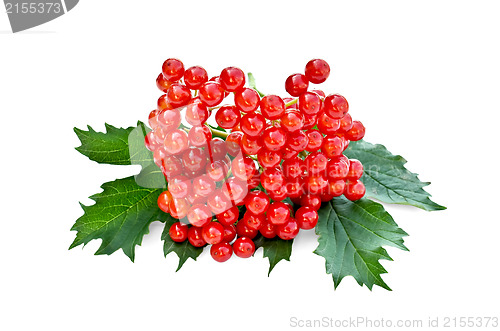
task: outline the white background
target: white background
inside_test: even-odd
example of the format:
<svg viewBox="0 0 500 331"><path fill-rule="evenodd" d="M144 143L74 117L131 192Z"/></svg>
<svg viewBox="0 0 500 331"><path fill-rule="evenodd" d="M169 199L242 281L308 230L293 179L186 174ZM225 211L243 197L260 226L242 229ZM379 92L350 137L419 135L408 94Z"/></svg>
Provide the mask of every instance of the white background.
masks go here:
<svg viewBox="0 0 500 331"><path fill-rule="evenodd" d="M184 330L188 329L285 330L290 328L290 318L313 319L328 317L336 319L364 316L374 319L423 319L452 316L499 316L498 303L499 240L497 139L500 107L500 64L498 1L249 1L85 1L65 16L23 33L11 34L6 14L0 13L0 82L2 193L0 255L0 330ZM371 292L348 277L335 291L331 277L324 272L324 259L312 253L317 245L315 234L303 232L295 242L291 262L280 262L269 278L261 251L251 260L234 259L217 265L206 252L195 263L191 260L176 274L177 258L174 253L164 259L160 237L162 224L155 222L137 251L134 264L121 251L109 256L93 256L99 241L67 251L76 233L68 231L82 212L77 201L90 204L89 195L99 192L101 183L133 174L136 169L95 164L74 150L78 143L72 127L84 128L88 124L103 131L105 122L118 126L129 126L146 119L159 94L154 81L167 57L180 57L186 66L203 65L212 76L229 64L253 72L262 91L284 95L284 81L289 74L302 71L307 60L321 57L330 63L333 73L323 87L328 93L339 92L348 98L352 115L367 126L366 141L385 144L393 153L405 156L409 169L420 174L421 180L434 182L428 189L435 201L448 207L447 211L427 212L412 207L386 206L400 226L411 235L405 241L410 253L388 248L394 262L382 261L389 273L382 277L394 291L390 292L377 287Z"/></svg>

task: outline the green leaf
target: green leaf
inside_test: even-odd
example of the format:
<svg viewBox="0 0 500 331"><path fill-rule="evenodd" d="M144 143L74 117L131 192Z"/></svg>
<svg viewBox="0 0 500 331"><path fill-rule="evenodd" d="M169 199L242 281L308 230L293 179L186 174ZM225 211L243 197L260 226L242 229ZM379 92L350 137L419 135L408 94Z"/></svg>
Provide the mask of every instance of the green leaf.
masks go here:
<svg viewBox="0 0 500 331"><path fill-rule="evenodd" d="M164 230L162 234L161 238L164 242L164 253L166 257L170 253L175 252L179 258L179 262L178 267L176 271L180 270L186 261L190 258L196 260L199 255L203 252L204 247L195 247L190 244L188 240L181 243L175 242L170 238L169 234L169 230L172 224L179 221L167 214Z"/></svg>
<svg viewBox="0 0 500 331"><path fill-rule="evenodd" d="M141 165L141 172L134 178L139 186L151 188L166 188L166 183L165 178L161 170L154 162L153 153L146 148L145 149L144 141L146 134L151 131L144 123L138 122L137 126L130 131L128 138L128 142L130 158L130 163L133 165Z"/></svg>
<svg viewBox="0 0 500 331"><path fill-rule="evenodd" d="M270 266L268 272L268 276L274 268L281 260L285 260L290 261L290 256L291 256L293 240L283 240L277 237L270 239L261 236L254 241L256 247L256 251L259 247L263 247L263 256L268 258Z"/></svg>
<svg viewBox="0 0 500 331"><path fill-rule="evenodd" d="M351 142L344 153L347 157L357 159L362 162L364 169L364 173L361 180L366 186L366 197L374 198L383 202L399 204L410 205L430 211L447 209L445 207L437 204L430 200L430 194L426 192L423 188L431 183L426 182L422 182L418 179L418 175L409 171L405 167L406 161L402 156L392 154L382 145L374 145L362 140L355 142Z"/></svg>
<svg viewBox="0 0 500 331"><path fill-rule="evenodd" d="M89 206L81 205L85 213L77 220L71 230L77 231L76 238L69 248L71 249L81 244L85 244L94 239L102 239L102 243L95 254L111 254L121 248L126 255L134 262L135 246L141 244L143 236L149 232L149 225L156 220L164 221L167 215L160 210L157 205L158 196L164 190L146 188L138 186L133 176L122 179L118 179L112 182L104 183L101 187L104 191L89 197L96 203Z"/></svg>
<svg viewBox="0 0 500 331"><path fill-rule="evenodd" d="M335 198L321 207L319 211L319 220L315 231L319 236L318 240L319 244L314 253L325 258L326 262L326 272L332 276L336 289L344 277L349 275L353 276L360 286L364 284L371 290L374 284L390 290L387 284L382 279L380 275L387 272L379 262L380 259L393 261L386 251L382 246L386 245L408 250L404 245L403 237L408 235L403 230L399 228L392 218L384 209L382 205L367 199L363 199L353 202L342 197Z"/></svg>
<svg viewBox="0 0 500 331"><path fill-rule="evenodd" d="M260 97L264 97L265 95L265 94L261 92L256 88L256 84L255 79L252 73L248 73L247 75L248 77L248 81L249 87L253 89L258 93Z"/></svg>
<svg viewBox="0 0 500 331"><path fill-rule="evenodd" d="M81 145L75 149L95 162L107 164L120 165L130 165L130 158L128 142L129 133L134 129L134 127L124 128L117 128L109 124L105 124L106 129L106 133L96 132L92 127L88 126L88 131L86 131L76 128L74 130L81 142Z"/></svg>

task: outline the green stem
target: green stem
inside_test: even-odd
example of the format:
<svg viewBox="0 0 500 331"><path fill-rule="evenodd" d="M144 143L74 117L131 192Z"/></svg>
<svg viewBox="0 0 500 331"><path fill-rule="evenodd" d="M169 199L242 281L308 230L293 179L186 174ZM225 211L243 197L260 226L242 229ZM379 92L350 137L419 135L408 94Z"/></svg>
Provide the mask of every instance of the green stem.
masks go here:
<svg viewBox="0 0 500 331"><path fill-rule="evenodd" d="M298 102L298 98L296 99L295 99L285 104L285 107L288 107L292 105L297 103Z"/></svg>

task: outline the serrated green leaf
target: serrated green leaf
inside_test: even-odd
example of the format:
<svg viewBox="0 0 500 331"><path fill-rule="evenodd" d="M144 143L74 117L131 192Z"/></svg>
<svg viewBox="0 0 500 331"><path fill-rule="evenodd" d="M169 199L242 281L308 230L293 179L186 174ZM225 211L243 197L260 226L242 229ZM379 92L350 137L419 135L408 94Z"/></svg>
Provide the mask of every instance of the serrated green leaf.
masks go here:
<svg viewBox="0 0 500 331"><path fill-rule="evenodd" d="M88 131L86 131L76 128L74 130L81 142L81 145L75 149L90 159L98 163L118 165L130 165L130 158L128 142L129 133L134 129L134 127L124 128L117 128L109 124L105 124L106 129L106 133L100 132L96 132L92 127L88 126Z"/></svg>
<svg viewBox="0 0 500 331"><path fill-rule="evenodd" d="M319 244L314 253L325 258L326 262L326 272L332 275L335 289L345 276L353 276L359 285L365 285L371 290L374 284L390 290L389 286L382 280L381 275L387 272L379 262L379 260L393 260L382 246L391 246L406 250L403 238L408 234L398 227L391 216L386 212L381 204L364 198L353 203L341 196L323 204L319 211L319 220L315 231L319 236L318 240Z"/></svg>
<svg viewBox="0 0 500 331"><path fill-rule="evenodd" d="M261 236L254 240L255 245L257 250L258 248L263 247L263 256L268 258L270 266L268 272L268 276L274 268L281 260L285 260L290 261L290 256L291 256L293 240L283 240L277 237L270 239Z"/></svg>
<svg viewBox="0 0 500 331"><path fill-rule="evenodd" d="M165 177L159 167L154 162L153 153L146 148L145 149L144 140L146 135L150 130L143 122L138 122L137 126L129 133L128 140L130 159L130 163L133 165L141 165L141 172L135 176L136 181L139 186L150 188L166 188L166 184Z"/></svg>
<svg viewBox="0 0 500 331"><path fill-rule="evenodd" d="M77 235L70 249L82 244L86 244L92 239L102 239L102 243L95 255L111 254L120 248L133 262L135 254L135 246L141 244L143 236L149 232L149 225L156 220L164 221L167 215L160 210L157 205L157 199L162 190L146 188L138 186L133 176L102 184L103 191L90 197L96 204L88 206L81 204L85 214L77 220L71 230L77 231Z"/></svg>
<svg viewBox="0 0 500 331"><path fill-rule="evenodd" d="M172 224L179 221L169 215L167 215L164 229L161 238L164 242L164 255L166 256L170 253L175 252L179 258L179 263L176 271L180 270L186 261L190 258L196 260L199 255L203 252L204 247L195 247L190 244L187 240L181 243L174 242L169 235L169 230Z"/></svg>
<svg viewBox="0 0 500 331"><path fill-rule="evenodd" d="M442 210L447 208L438 204L430 200L430 194L426 192L423 188L431 183L426 182L422 182L418 179L418 175L409 171L405 167L406 161L402 156L392 154L382 145L374 145L362 140L355 142L351 142L344 153L347 157L360 160L364 167L364 173L361 180L366 186L366 197L374 198L383 202L399 204L410 205L429 211Z"/></svg>

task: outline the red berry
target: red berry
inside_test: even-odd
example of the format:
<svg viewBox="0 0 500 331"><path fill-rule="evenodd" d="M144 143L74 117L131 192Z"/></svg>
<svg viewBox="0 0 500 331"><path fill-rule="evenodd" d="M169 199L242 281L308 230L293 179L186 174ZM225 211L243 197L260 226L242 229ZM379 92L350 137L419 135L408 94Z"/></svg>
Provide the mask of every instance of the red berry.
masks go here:
<svg viewBox="0 0 500 331"><path fill-rule="evenodd" d="M248 192L247 186L247 182L241 180L234 177L230 177L224 184L223 182L222 190L228 199L230 199L232 203L237 205L243 202L244 199Z"/></svg>
<svg viewBox="0 0 500 331"><path fill-rule="evenodd" d="M250 88L243 88L243 89L236 91L234 97L234 102L237 108L243 112L247 113L254 112L258 107L260 103L260 98L258 93L254 90Z"/></svg>
<svg viewBox="0 0 500 331"><path fill-rule="evenodd" d="M325 98L326 95L325 95L324 91L316 89L315 90L311 90L311 92L313 92L317 94L322 98Z"/></svg>
<svg viewBox="0 0 500 331"><path fill-rule="evenodd" d="M318 194L322 192L327 186L328 185L328 181L325 175L324 175L320 173L316 174L311 174L305 179L305 183L308 190L310 194Z"/></svg>
<svg viewBox="0 0 500 331"><path fill-rule="evenodd" d="M227 153L227 146L225 142L225 141L220 138L215 138L208 142L210 143L209 144L208 148L209 156L211 161L221 160L225 158Z"/></svg>
<svg viewBox="0 0 500 331"><path fill-rule="evenodd" d="M285 160L291 159L297 157L299 151L294 150L289 147L284 147L281 152L282 152L282 158Z"/></svg>
<svg viewBox="0 0 500 331"><path fill-rule="evenodd" d="M219 126L225 129L231 129L237 124L238 124L241 118L240 111L235 107L237 106L222 106L217 112L215 116L215 119Z"/></svg>
<svg viewBox="0 0 500 331"><path fill-rule="evenodd" d="M213 259L218 262L224 262L228 260L229 260L232 255L233 251L231 245L227 242L222 242L211 246L210 251L210 253Z"/></svg>
<svg viewBox="0 0 500 331"><path fill-rule="evenodd" d="M318 115L304 115L304 124L302 128L303 130L307 130L311 129L318 124Z"/></svg>
<svg viewBox="0 0 500 331"><path fill-rule="evenodd" d="M153 131L151 131L146 134L144 144L145 142L145 147L150 151L154 152L160 145L156 140L155 137L155 132Z"/></svg>
<svg viewBox="0 0 500 331"><path fill-rule="evenodd" d="M234 157L241 153L241 140L243 136L243 133L239 131L234 131L230 133L226 139L226 143L228 152L230 155Z"/></svg>
<svg viewBox="0 0 500 331"><path fill-rule="evenodd" d="M336 156L338 157L333 157L328 164L327 171L327 176L331 179L345 179L349 171L349 160L344 157L340 156Z"/></svg>
<svg viewBox="0 0 500 331"><path fill-rule="evenodd" d="M167 81L173 82L177 81L183 77L184 73L184 67L183 63L179 60L174 58L171 58L166 60L163 64L162 68L162 72L164 77Z"/></svg>
<svg viewBox="0 0 500 331"><path fill-rule="evenodd" d="M261 174L261 183L263 187L267 190L275 191L277 190L282 186L286 185L286 181L285 177L281 171L277 168L266 168Z"/></svg>
<svg viewBox="0 0 500 331"><path fill-rule="evenodd" d="M194 191L190 191L187 196L186 198L190 205L203 204L203 205L206 203L207 197L205 197L193 192Z"/></svg>
<svg viewBox="0 0 500 331"><path fill-rule="evenodd" d="M201 231L202 233L202 228L193 226L189 228L188 233L188 240L191 245L195 247L201 247L205 245L206 243L202 236Z"/></svg>
<svg viewBox="0 0 500 331"><path fill-rule="evenodd" d="M208 146L208 142L211 140L212 136L211 129L207 126L204 125L200 126L193 126L189 131L188 135L188 139L189 145L197 147L203 147Z"/></svg>
<svg viewBox="0 0 500 331"><path fill-rule="evenodd" d="M164 93L166 93L171 85L173 83L166 80L162 73L160 73L157 78L156 80L156 84L159 90L160 90Z"/></svg>
<svg viewBox="0 0 500 331"><path fill-rule="evenodd" d="M276 126L272 126L265 129L262 135L262 141L264 145L268 150L275 151L279 151L286 144L287 140L287 135L284 130Z"/></svg>
<svg viewBox="0 0 500 331"><path fill-rule="evenodd" d="M158 207L163 211L166 213L169 213L169 204L172 199L172 197L169 191L163 191L159 196L157 200Z"/></svg>
<svg viewBox="0 0 500 331"><path fill-rule="evenodd" d="M344 150L344 139L338 136L328 136L323 139L323 142L321 148L322 152L329 158L333 158L337 156L341 155Z"/></svg>
<svg viewBox="0 0 500 331"><path fill-rule="evenodd" d="M298 97L302 94L306 92L307 92L308 85L309 83L305 75L296 73L298 74L296 74L290 75L287 79L285 83L285 88L288 93L292 96L294 97Z"/></svg>
<svg viewBox="0 0 500 331"><path fill-rule="evenodd" d="M366 193L366 189L364 185L361 181L357 180L351 181L353 180L348 180L346 183L344 194L346 198L352 201L358 200L362 198L365 194Z"/></svg>
<svg viewBox="0 0 500 331"><path fill-rule="evenodd" d="M245 83L245 76L244 72L240 69L236 67L228 67L223 69L219 77L221 86L228 92L233 92L243 87Z"/></svg>
<svg viewBox="0 0 500 331"><path fill-rule="evenodd" d="M151 111L148 117L148 122L152 130L153 128L153 130L159 125L158 122L158 116L160 112L161 111L157 109L153 109L155 110Z"/></svg>
<svg viewBox="0 0 500 331"><path fill-rule="evenodd" d="M304 116L300 113L296 111L288 111L280 118L280 123L283 128L284 129L289 132L294 132L299 130L303 128L304 124Z"/></svg>
<svg viewBox="0 0 500 331"><path fill-rule="evenodd" d="M173 83L170 87L167 93L168 102L175 108L184 106L188 104L188 103L191 99L191 91L184 85L177 83Z"/></svg>
<svg viewBox="0 0 500 331"><path fill-rule="evenodd" d="M165 137L164 142L165 150L170 154L175 155L180 154L185 151L188 147L188 141L187 132L177 129L168 133Z"/></svg>
<svg viewBox="0 0 500 331"><path fill-rule="evenodd" d="M308 145L306 146L306 150L310 152L314 152L319 150L321 147L323 140L323 136L319 131L314 129L311 129L305 132L308 138Z"/></svg>
<svg viewBox="0 0 500 331"><path fill-rule="evenodd" d="M268 193L269 197L274 201L281 201L285 199L288 195L288 192L286 186L283 186L277 189L278 190L268 191Z"/></svg>
<svg viewBox="0 0 500 331"><path fill-rule="evenodd" d="M213 179L211 178L206 174L200 176L193 179L192 183L192 187L193 193L204 197L208 197L211 193L215 191L216 185Z"/></svg>
<svg viewBox="0 0 500 331"><path fill-rule="evenodd" d="M174 198L178 198L178 199L186 197L189 191L190 193L191 189L191 181L185 176L176 176L178 177L171 178L169 182L168 188L170 193Z"/></svg>
<svg viewBox="0 0 500 331"><path fill-rule="evenodd" d="M303 175L304 173L305 168L305 164L303 160L299 158L291 158L293 159L288 159L283 162L281 166L282 166L283 172L287 179L294 178L296 178Z"/></svg>
<svg viewBox="0 0 500 331"><path fill-rule="evenodd" d="M205 168L207 162L207 158L206 151L200 148L191 148L187 150L182 154L182 163L185 170L192 172L197 172Z"/></svg>
<svg viewBox="0 0 500 331"><path fill-rule="evenodd" d="M315 84L319 84L324 82L329 76L330 72L330 68L327 62L323 60L319 59L314 59L309 61L306 65L305 70L305 75L309 81Z"/></svg>
<svg viewBox="0 0 500 331"><path fill-rule="evenodd" d="M342 96L337 94L333 94L326 97L324 101L324 112L330 117L336 119L341 119L348 113L349 107L347 100Z"/></svg>
<svg viewBox="0 0 500 331"><path fill-rule="evenodd" d="M256 237L259 232L260 231L249 228L246 224L246 223L241 220L237 223L236 228L236 229L238 237L246 237L250 239L252 239Z"/></svg>
<svg viewBox="0 0 500 331"><path fill-rule="evenodd" d="M194 66L185 70L184 77L184 82L189 89L194 90L198 90L204 83L208 81L208 76L206 70L202 67L198 66Z"/></svg>
<svg viewBox="0 0 500 331"><path fill-rule="evenodd" d="M292 178L287 180L286 188L288 197L297 199L303 196L303 189L304 183L303 179L300 177L295 177L297 178Z"/></svg>
<svg viewBox="0 0 500 331"><path fill-rule="evenodd" d="M316 225L318 221L319 217L317 211L309 207L301 207L295 212L295 217L297 221L300 228L306 230L313 229Z"/></svg>
<svg viewBox="0 0 500 331"><path fill-rule="evenodd" d="M217 181L222 181L227 175L229 168L223 161L219 160L217 161L211 162L207 164L206 168L206 172L207 174L212 180Z"/></svg>
<svg viewBox="0 0 500 331"><path fill-rule="evenodd" d="M313 92L305 92L299 96L298 107L299 110L303 113L309 115L315 115L319 113L321 109L321 106L322 102L318 94L317 94Z"/></svg>
<svg viewBox="0 0 500 331"><path fill-rule="evenodd" d="M246 156L245 157L241 156L240 156L233 159L231 165L232 163L232 165L231 169L234 176L240 179L245 181L245 182L252 177L256 168L256 166L254 160Z"/></svg>
<svg viewBox="0 0 500 331"><path fill-rule="evenodd" d="M345 133L351 129L353 125L353 123L352 118L350 114L346 114L340 121L340 127L338 131L344 133Z"/></svg>
<svg viewBox="0 0 500 331"><path fill-rule="evenodd" d="M276 236L275 229L274 225L266 221L261 225L259 231L263 237L270 239L275 237Z"/></svg>
<svg viewBox="0 0 500 331"><path fill-rule="evenodd" d="M285 104L279 96L275 95L268 95L263 97L260 103L260 109L262 114L266 118L270 120L276 120L282 117L285 113Z"/></svg>
<svg viewBox="0 0 500 331"><path fill-rule="evenodd" d="M165 132L169 132L173 130L178 128L181 123L182 120L180 111L176 109L165 109L158 113L157 120L158 123Z"/></svg>
<svg viewBox="0 0 500 331"><path fill-rule="evenodd" d="M220 223L214 222L210 222L206 224L205 224L202 229L202 236L205 241L209 244L214 245L219 243L222 242L224 235L224 228Z"/></svg>
<svg viewBox="0 0 500 331"><path fill-rule="evenodd" d="M344 192L345 188L345 181L342 179L330 179L328 185L327 190L327 194L331 196L332 198L335 197L341 196Z"/></svg>
<svg viewBox="0 0 500 331"><path fill-rule="evenodd" d="M207 202L207 204L211 211L216 215L222 213L232 207L233 207L233 205L223 192L219 191L216 191L208 197Z"/></svg>
<svg viewBox="0 0 500 331"><path fill-rule="evenodd" d="M157 105L157 109L161 111L161 110L168 109L173 109L176 107L173 107L167 97L167 94L164 94L158 98Z"/></svg>
<svg viewBox="0 0 500 331"><path fill-rule="evenodd" d="M174 222L169 229L169 235L172 240L176 242L184 242L188 237L188 227L187 225L180 222Z"/></svg>
<svg viewBox="0 0 500 331"><path fill-rule="evenodd" d="M280 153L279 153L275 151L270 151L266 149L262 149L257 153L257 157L259 164L265 168L272 168L280 164L281 160L281 158Z"/></svg>
<svg viewBox="0 0 500 331"><path fill-rule="evenodd" d="M272 203L271 203L266 214L268 222L269 222L274 225L280 225L284 224L289 220L290 216L290 210L286 204L282 202L274 202Z"/></svg>
<svg viewBox="0 0 500 331"><path fill-rule="evenodd" d="M241 140L241 148L243 152L244 153L248 155L256 155L263 147L262 139L260 136L254 137L244 134Z"/></svg>
<svg viewBox="0 0 500 331"><path fill-rule="evenodd" d="M319 152L312 152L305 158L305 162L308 172L308 173L313 174L321 173L325 171L327 167L328 163L328 158L323 153Z"/></svg>
<svg viewBox="0 0 500 331"><path fill-rule="evenodd" d="M253 214L252 212L248 211L247 211L244 216L243 221L247 227L253 230L258 230L266 219L265 215L263 213L259 214Z"/></svg>
<svg viewBox="0 0 500 331"><path fill-rule="evenodd" d="M340 120L329 117L325 112L321 112L319 116L317 125L320 132L327 135L330 134L334 134L340 127Z"/></svg>
<svg viewBox="0 0 500 331"><path fill-rule="evenodd" d="M266 123L265 118L262 114L256 113L250 113L245 115L241 119L240 126L242 131L246 134L250 136L255 137L259 135L264 129Z"/></svg>
<svg viewBox="0 0 500 331"><path fill-rule="evenodd" d="M186 199L182 198L182 199L173 198L169 203L169 212L171 216L177 219L181 219L185 217L188 213L189 205Z"/></svg>
<svg viewBox="0 0 500 331"><path fill-rule="evenodd" d="M233 241L236 237L236 228L233 224L229 224L231 225L224 226L224 231L223 242L227 242L229 243Z"/></svg>
<svg viewBox="0 0 500 331"><path fill-rule="evenodd" d="M264 192L257 190L249 192L245 199L245 205L247 209L247 210L256 215L262 214L266 212L269 206L270 202L269 203L269 198Z"/></svg>
<svg viewBox="0 0 500 331"><path fill-rule="evenodd" d="M294 151L301 152L306 148L308 143L309 143L309 139L304 131L300 130L288 134L288 140L287 138L288 146L288 147L294 150Z"/></svg>
<svg viewBox="0 0 500 331"><path fill-rule="evenodd" d="M276 235L277 233L278 237L284 240L290 240L296 237L299 232L300 229L298 223L295 219L290 219L289 221L284 224L279 225L275 227Z"/></svg>
<svg viewBox="0 0 500 331"><path fill-rule="evenodd" d="M239 210L237 206L233 206L235 207L230 208L219 214L216 215L217 219L222 225L227 226L234 224L238 219L239 215Z"/></svg>
<svg viewBox="0 0 500 331"><path fill-rule="evenodd" d="M353 123L352 127L345 135L348 140L352 141L356 141L360 140L364 137L365 133L365 128L363 124L361 122L357 121L353 121Z"/></svg>
<svg viewBox="0 0 500 331"><path fill-rule="evenodd" d="M321 207L321 200L319 196L318 195L310 194L303 194L300 200L300 205L303 206L311 207L312 209L317 210Z"/></svg>
<svg viewBox="0 0 500 331"><path fill-rule="evenodd" d="M221 103L225 96L225 91L219 83L212 81L208 81L201 86L199 90L199 99L209 107L214 107Z"/></svg>
<svg viewBox="0 0 500 331"><path fill-rule="evenodd" d="M181 174L183 169L182 163L177 157L168 155L163 158L162 158L160 167L164 175L167 179L167 181L172 178Z"/></svg>
<svg viewBox="0 0 500 331"><path fill-rule="evenodd" d="M358 160L354 159L350 159L349 171L346 177L349 180L358 180L363 174L363 167L362 163Z"/></svg>
<svg viewBox="0 0 500 331"><path fill-rule="evenodd" d="M187 216L188 220L193 226L198 227L202 227L211 222L212 217L212 213L209 208L205 205L200 204L196 204L191 207L187 213Z"/></svg>
<svg viewBox="0 0 500 331"><path fill-rule="evenodd" d="M209 112L206 105L198 99L194 99L187 105L186 109L185 118L188 123L194 126L199 126L204 124L207 120L209 116Z"/></svg>
<svg viewBox="0 0 500 331"><path fill-rule="evenodd" d="M243 237L236 239L236 240L233 244L234 254L241 258L248 258L252 256L255 251L255 245L251 239L247 237Z"/></svg>

